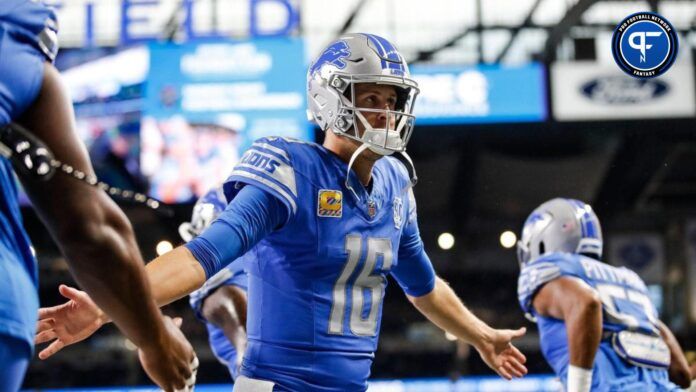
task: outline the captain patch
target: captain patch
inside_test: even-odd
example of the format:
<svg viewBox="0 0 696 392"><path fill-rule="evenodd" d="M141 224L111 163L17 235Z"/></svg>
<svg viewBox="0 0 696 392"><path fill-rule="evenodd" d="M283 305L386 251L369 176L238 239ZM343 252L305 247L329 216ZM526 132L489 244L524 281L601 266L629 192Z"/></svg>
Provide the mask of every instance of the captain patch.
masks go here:
<svg viewBox="0 0 696 392"><path fill-rule="evenodd" d="M318 202L317 215L321 217L329 217L338 218L342 217L342 192L337 190L319 190L318 197Z"/></svg>

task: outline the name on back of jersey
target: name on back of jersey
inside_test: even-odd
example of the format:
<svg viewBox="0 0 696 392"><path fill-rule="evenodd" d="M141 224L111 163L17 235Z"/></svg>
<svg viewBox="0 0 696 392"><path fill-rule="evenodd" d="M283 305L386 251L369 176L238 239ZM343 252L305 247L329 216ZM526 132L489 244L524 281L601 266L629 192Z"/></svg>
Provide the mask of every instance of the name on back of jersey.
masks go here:
<svg viewBox="0 0 696 392"><path fill-rule="evenodd" d="M617 268L589 259L581 259L580 263L587 277L591 279L629 286L639 290L643 289L644 283L637 274L630 270L622 268Z"/></svg>

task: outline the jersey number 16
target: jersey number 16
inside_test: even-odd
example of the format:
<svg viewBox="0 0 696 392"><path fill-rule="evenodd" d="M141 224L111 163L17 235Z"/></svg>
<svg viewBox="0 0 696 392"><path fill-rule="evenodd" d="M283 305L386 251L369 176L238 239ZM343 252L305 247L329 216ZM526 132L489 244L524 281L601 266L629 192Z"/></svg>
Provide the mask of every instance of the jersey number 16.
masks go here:
<svg viewBox="0 0 696 392"><path fill-rule="evenodd" d="M352 284L351 295L352 308L350 312L350 329L353 334L361 336L374 336L376 332L379 307L382 302L384 277L379 274L374 274L379 254L383 257L382 270L389 271L393 258L391 242L389 238L367 238L367 255L363 266L358 276ZM343 327L346 308L346 289L349 279L359 264L362 252L362 237L358 235L348 235L346 238L345 247L348 257L346 264L334 285L333 292L333 298L329 321L329 334L344 334ZM363 309L366 304L364 290L370 290L369 314L363 319Z"/></svg>

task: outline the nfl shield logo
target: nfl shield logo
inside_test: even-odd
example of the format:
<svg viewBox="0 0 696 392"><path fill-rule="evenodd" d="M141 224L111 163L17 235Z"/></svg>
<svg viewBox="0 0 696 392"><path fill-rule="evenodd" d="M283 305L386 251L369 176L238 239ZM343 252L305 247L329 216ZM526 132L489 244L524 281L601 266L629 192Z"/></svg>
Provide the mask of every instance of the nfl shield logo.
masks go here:
<svg viewBox="0 0 696 392"><path fill-rule="evenodd" d="M376 203L372 200L368 200L368 211L367 209L368 214L371 219L375 217L376 213Z"/></svg>
<svg viewBox="0 0 696 392"><path fill-rule="evenodd" d="M396 229L400 229L402 224L402 220L403 204L401 198L396 197L394 200L393 205L393 216L394 224Z"/></svg>

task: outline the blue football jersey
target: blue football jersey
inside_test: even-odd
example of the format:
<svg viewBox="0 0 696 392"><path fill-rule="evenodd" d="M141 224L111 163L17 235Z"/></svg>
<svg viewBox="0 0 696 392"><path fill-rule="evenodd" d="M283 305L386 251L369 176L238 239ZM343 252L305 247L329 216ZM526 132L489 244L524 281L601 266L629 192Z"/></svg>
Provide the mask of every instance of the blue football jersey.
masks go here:
<svg viewBox="0 0 696 392"><path fill-rule="evenodd" d="M660 336L657 326L658 314L648 295L647 287L636 273L624 267L615 267L581 255L565 253L555 253L543 256L524 265L521 271L518 282L518 294L519 302L527 317L537 322L540 334L540 342L543 355L565 385L569 360L567 331L564 321L539 315L533 307L534 296L546 283L563 276L577 277L598 292L602 302L604 336L621 331L633 331L652 336ZM650 386L647 390L664 391L675 390L676 386L669 382L666 370L651 369L630 364L620 357L613 347L610 338L605 338L601 342L595 358L592 391L621 391Z"/></svg>
<svg viewBox="0 0 696 392"><path fill-rule="evenodd" d="M54 60L58 47L56 33L57 24L54 11L40 3L28 0L2 0L0 4L0 125L7 124L23 113L29 105L36 99L43 80L44 62Z"/></svg>
<svg viewBox="0 0 696 392"><path fill-rule="evenodd" d="M6 159L0 157L0 186L2 190L0 197L0 280L9 284L0 284L0 332L26 341L33 346L34 334L38 311L38 277L37 266L28 237L23 229L21 213L17 201L17 192L11 165Z"/></svg>
<svg viewBox="0 0 696 392"><path fill-rule="evenodd" d="M0 126L7 124L22 114L36 98L41 87L44 69L44 62L51 60L57 47L51 45L51 38L55 38L55 15L51 10L37 2L26 0L2 0L0 4ZM37 268L29 240L22 226L22 220L17 198L17 190L11 165L7 159L0 156L0 281L12 284L0 284L0 333L12 336L26 341L29 346L33 346L34 334L38 308L37 281Z"/></svg>
<svg viewBox="0 0 696 392"><path fill-rule="evenodd" d="M435 277L422 273L422 282L399 280L399 257L402 235L407 224L415 224L415 206L406 169L398 160L388 157L380 159L373 168L371 193L361 185L352 170L348 179L357 195L345 186L347 164L320 145L280 138L267 138L256 141L243 156L225 185L226 198L231 201L244 184L251 184L273 194L284 203L289 213L287 222L258 243L251 251L254 255L249 264L248 313L247 321L248 343L241 374L251 378L271 380L276 383L275 391L365 391L377 342L387 275L393 273L406 292L412 295L424 295L432 289Z"/></svg>
<svg viewBox="0 0 696 392"><path fill-rule="evenodd" d="M8 35L14 40L20 41L23 44L29 45L39 52L49 61L54 60L58 50L58 44L57 33L58 25L55 13L53 9L44 5L42 1L26 0L4 0L0 2L0 31L3 36ZM7 38L3 37L3 41Z"/></svg>

